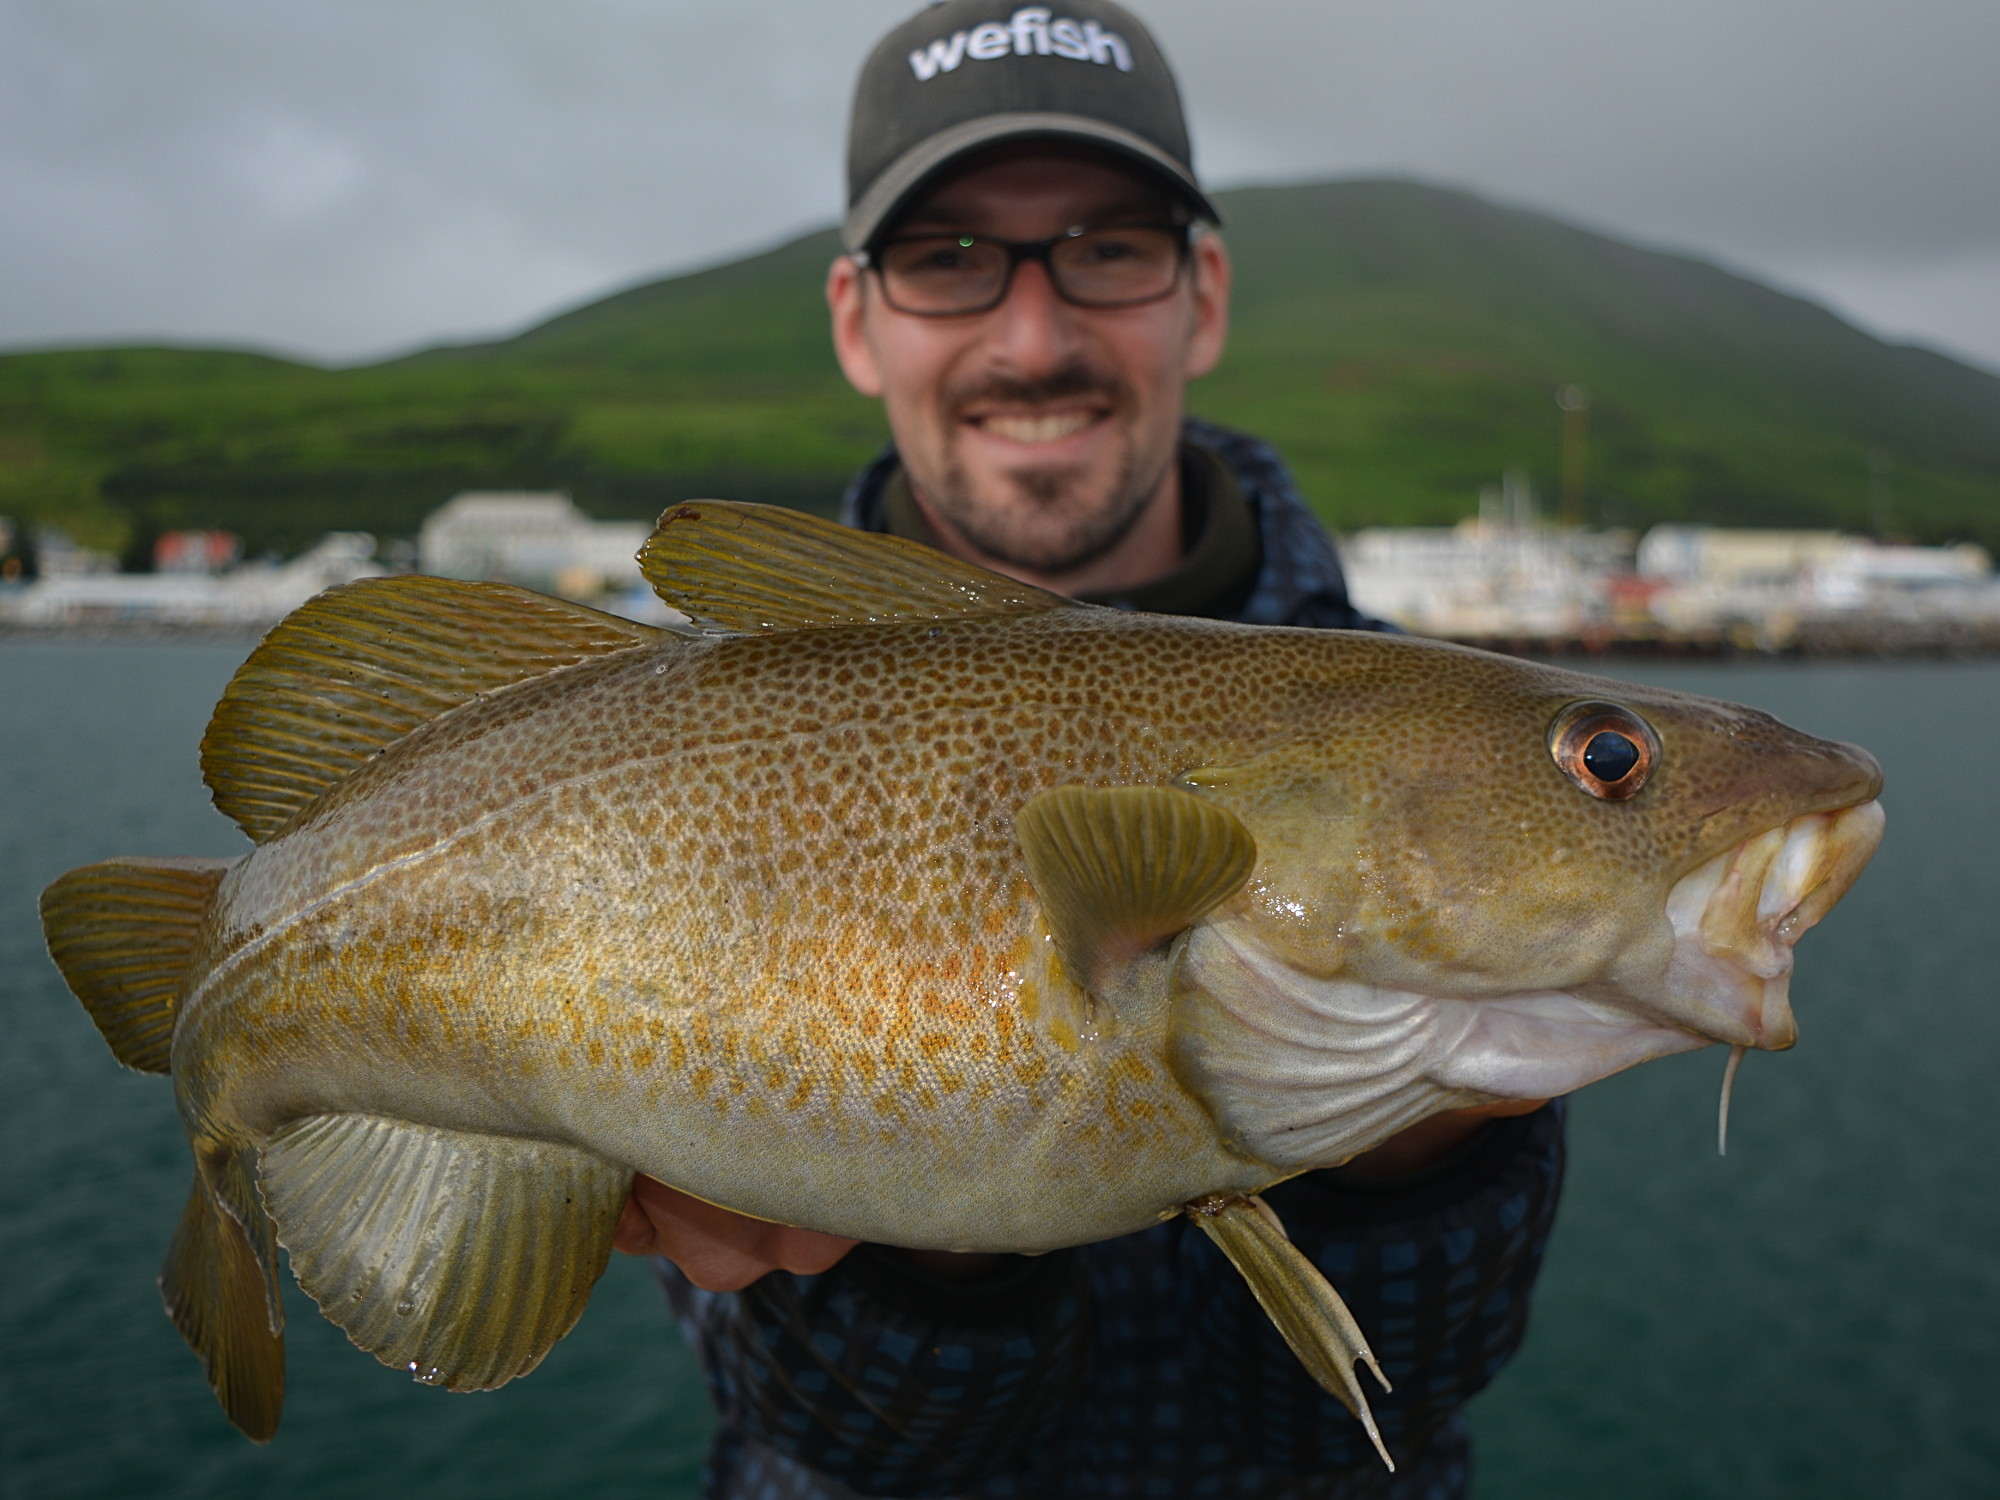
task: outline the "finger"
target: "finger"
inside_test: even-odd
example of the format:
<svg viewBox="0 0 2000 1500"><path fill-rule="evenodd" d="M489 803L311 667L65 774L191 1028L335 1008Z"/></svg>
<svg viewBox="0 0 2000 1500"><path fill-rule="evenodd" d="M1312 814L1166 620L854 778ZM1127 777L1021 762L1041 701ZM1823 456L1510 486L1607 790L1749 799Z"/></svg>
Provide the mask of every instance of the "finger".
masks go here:
<svg viewBox="0 0 2000 1500"><path fill-rule="evenodd" d="M859 1241L821 1232L786 1226L774 1226L776 1231L771 1251L778 1267L794 1274L817 1275L829 1269L857 1245Z"/></svg>
<svg viewBox="0 0 2000 1500"><path fill-rule="evenodd" d="M838 1262L858 1241L815 1231L776 1224L735 1213L641 1175L635 1181L614 1244L635 1246L633 1253L663 1254L674 1262L694 1285L710 1291L738 1291L776 1268L799 1274L819 1274Z"/></svg>
<svg viewBox="0 0 2000 1500"><path fill-rule="evenodd" d="M632 1255L648 1255L658 1253L654 1226L643 1207L635 1184L634 1191L628 1197L614 1231L613 1246L616 1251Z"/></svg>

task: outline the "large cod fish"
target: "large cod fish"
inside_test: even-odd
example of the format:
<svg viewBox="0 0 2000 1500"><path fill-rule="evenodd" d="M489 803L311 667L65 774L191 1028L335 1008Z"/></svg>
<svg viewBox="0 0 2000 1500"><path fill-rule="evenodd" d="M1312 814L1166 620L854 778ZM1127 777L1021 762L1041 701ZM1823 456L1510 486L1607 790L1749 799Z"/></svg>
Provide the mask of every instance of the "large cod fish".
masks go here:
<svg viewBox="0 0 2000 1500"><path fill-rule="evenodd" d="M41 902L51 953L123 1064L171 1076L197 1171L160 1287L233 1423L259 1441L278 1426L283 1380L278 1245L321 1311L382 1361L452 1389L492 1388L532 1368L581 1314L636 1171L747 1215L910 1248L1033 1252L1103 1239L1186 1212L1219 1242L1310 1370L1375 1431L1354 1366L1375 1363L1341 1301L1255 1195L1291 1175L1343 1162L1436 1111L1561 1094L1644 1060L1713 1043L1781 1050L1796 1039L1787 990L1793 944L1848 888L1880 838L1877 764L1748 709L1404 637L1243 626L1085 607L908 544L765 508L703 501L671 509L641 556L649 580L693 625L656 630L507 586L392 577L330 590L274 629L234 677L202 744L206 784L257 846L240 860L120 859L64 875Z"/></svg>

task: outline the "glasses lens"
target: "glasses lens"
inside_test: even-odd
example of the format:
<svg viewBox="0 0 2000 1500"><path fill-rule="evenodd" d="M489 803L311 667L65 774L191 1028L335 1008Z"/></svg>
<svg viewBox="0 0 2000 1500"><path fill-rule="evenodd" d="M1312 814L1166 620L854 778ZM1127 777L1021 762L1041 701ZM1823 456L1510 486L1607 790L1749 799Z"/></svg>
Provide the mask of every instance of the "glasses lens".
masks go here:
<svg viewBox="0 0 2000 1500"><path fill-rule="evenodd" d="M891 304L910 312L946 313L982 307L996 300L1007 277L1008 255L1003 246L965 236L938 236L897 241L884 247L878 262Z"/></svg>
<svg viewBox="0 0 2000 1500"><path fill-rule="evenodd" d="M1051 265L1061 294L1081 305L1106 306L1141 302L1165 295L1176 281L1185 237L1184 231L1153 227L1095 230L1059 241L1051 250Z"/></svg>

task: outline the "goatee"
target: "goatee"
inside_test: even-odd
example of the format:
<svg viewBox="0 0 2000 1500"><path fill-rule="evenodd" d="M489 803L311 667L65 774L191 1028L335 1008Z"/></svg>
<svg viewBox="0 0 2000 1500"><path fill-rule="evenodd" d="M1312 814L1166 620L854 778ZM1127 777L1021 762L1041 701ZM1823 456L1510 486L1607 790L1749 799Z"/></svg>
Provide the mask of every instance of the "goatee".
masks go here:
<svg viewBox="0 0 2000 1500"><path fill-rule="evenodd" d="M1164 465L1144 474L1129 443L1108 483L1073 467L1024 466L1003 472L1004 495L982 496L962 463L949 456L938 484L920 489L921 499L985 556L1001 564L1050 576L1079 570L1116 549L1138 523L1167 473ZM1032 383L990 376L972 385L939 393L947 431L957 431L961 413L976 402L1035 408L1086 396L1099 397L1112 414L1133 409L1129 387L1115 376L1076 362Z"/></svg>

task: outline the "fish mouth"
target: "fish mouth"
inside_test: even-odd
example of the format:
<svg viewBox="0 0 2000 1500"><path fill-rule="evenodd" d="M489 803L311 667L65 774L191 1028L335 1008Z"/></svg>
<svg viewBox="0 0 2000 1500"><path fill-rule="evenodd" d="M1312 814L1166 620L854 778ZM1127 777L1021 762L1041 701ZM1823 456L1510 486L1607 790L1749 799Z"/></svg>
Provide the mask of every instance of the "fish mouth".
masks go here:
<svg viewBox="0 0 2000 1500"><path fill-rule="evenodd" d="M1642 1062L1719 1043L1779 1051L1797 1040L1787 992L1795 944L1849 889L1881 841L1885 814L1873 799L1839 809L1801 814L1748 838L1679 878L1665 902L1671 947L1662 972L1657 948L1645 943L1644 981L1632 987L1609 976L1571 989L1455 996L1400 989L1351 976L1324 977L1302 972L1263 947L1256 928L1239 913L1201 922L1175 950L1171 1053L1173 1070L1212 1111L1236 1150L1291 1172L1338 1164L1442 1108L1565 1094Z"/></svg>
<svg viewBox="0 0 2000 1500"><path fill-rule="evenodd" d="M1665 913L1674 937L1661 1012L1670 1021L1715 1042L1780 1051L1795 1045L1798 1033L1788 994L1796 941L1831 909L1849 889L1880 843L1886 818L1878 801L1871 800L1838 810L1801 815L1746 840L1681 877L1669 893Z"/></svg>

